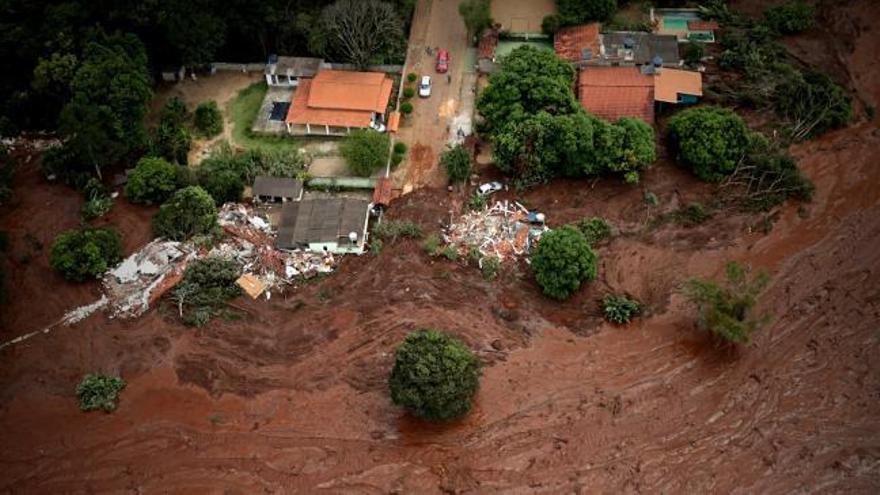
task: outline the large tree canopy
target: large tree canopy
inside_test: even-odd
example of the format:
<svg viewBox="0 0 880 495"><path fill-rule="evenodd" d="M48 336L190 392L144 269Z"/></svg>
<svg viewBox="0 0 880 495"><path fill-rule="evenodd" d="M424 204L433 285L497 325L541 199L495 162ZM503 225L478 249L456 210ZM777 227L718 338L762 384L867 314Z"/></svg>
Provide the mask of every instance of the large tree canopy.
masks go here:
<svg viewBox="0 0 880 495"><path fill-rule="evenodd" d="M687 109L678 113L668 121L668 136L670 148L679 163L692 170L698 178L708 181L719 181L734 171L749 149L751 133L743 120L731 110L713 106L706 106Z"/></svg>
<svg viewBox="0 0 880 495"><path fill-rule="evenodd" d="M146 69L147 59L143 44L133 35L118 34L88 43L85 49L82 62L71 83L72 98L62 111L60 129L67 139L66 145L75 156L98 169L120 159L126 154L142 146L145 141L144 119L151 96L151 81Z"/></svg>
<svg viewBox="0 0 880 495"><path fill-rule="evenodd" d="M373 62L381 62L385 55L400 49L404 41L402 21L392 4L377 0L339 0L324 8L316 25L311 32L310 47L313 51L335 60L353 63L359 67L364 67Z"/></svg>
<svg viewBox="0 0 880 495"><path fill-rule="evenodd" d="M564 226L545 233L541 238L535 251L531 258L531 266L538 282L546 295L556 299L566 299L579 289L584 281L594 280L597 275L597 258L583 234L573 226Z"/></svg>

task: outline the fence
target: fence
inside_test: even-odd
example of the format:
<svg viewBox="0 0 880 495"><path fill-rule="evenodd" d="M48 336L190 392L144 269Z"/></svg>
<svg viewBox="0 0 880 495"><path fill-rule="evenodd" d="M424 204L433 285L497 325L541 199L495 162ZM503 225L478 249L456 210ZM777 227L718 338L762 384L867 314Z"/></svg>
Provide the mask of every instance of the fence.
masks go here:
<svg viewBox="0 0 880 495"><path fill-rule="evenodd" d="M211 64L211 66L214 70L221 71L251 72L263 72L266 67L266 63L230 63L216 62Z"/></svg>

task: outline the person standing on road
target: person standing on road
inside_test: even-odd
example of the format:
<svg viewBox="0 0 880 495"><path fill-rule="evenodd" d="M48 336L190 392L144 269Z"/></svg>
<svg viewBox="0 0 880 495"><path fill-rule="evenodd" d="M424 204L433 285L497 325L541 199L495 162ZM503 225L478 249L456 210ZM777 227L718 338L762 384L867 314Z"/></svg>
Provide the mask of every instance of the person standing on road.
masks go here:
<svg viewBox="0 0 880 495"><path fill-rule="evenodd" d="M451 84L451 74L448 74L447 72L447 80L448 84Z"/></svg>

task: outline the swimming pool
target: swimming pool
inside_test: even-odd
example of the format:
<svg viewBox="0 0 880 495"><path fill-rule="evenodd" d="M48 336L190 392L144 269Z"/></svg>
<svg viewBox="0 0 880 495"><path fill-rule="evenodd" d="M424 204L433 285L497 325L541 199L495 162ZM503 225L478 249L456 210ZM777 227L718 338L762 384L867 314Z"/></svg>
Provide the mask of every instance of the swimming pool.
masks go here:
<svg viewBox="0 0 880 495"><path fill-rule="evenodd" d="M677 16L664 16L662 19L662 29L666 31L670 31L677 32L687 31L688 27L688 22L694 18L681 17Z"/></svg>

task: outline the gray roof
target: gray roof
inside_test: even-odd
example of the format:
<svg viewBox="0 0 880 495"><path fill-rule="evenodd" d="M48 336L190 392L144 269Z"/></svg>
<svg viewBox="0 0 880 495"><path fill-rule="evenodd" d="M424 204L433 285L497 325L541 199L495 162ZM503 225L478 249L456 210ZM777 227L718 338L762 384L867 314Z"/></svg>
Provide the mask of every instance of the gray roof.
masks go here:
<svg viewBox="0 0 880 495"><path fill-rule="evenodd" d="M283 208L276 243L277 248L287 249L308 243L327 242L349 243L348 234L355 231L358 235L358 243L363 240L369 205L369 201L364 199L340 198L322 198L286 203Z"/></svg>
<svg viewBox="0 0 880 495"><path fill-rule="evenodd" d="M269 64L267 67L267 74L287 75L295 77L314 77L320 69L323 59L317 58L303 57L279 56L276 64Z"/></svg>
<svg viewBox="0 0 880 495"><path fill-rule="evenodd" d="M663 65L677 65L680 60L678 38L674 35L664 35L640 32L612 32L599 35L602 48L602 57L608 60L615 60L622 59L627 38L633 42L633 64L649 64L654 56L659 55L663 60Z"/></svg>
<svg viewBox="0 0 880 495"><path fill-rule="evenodd" d="M303 182L292 178L284 178L264 176L257 176L253 185L253 196L265 196L287 198L299 198L303 188Z"/></svg>

